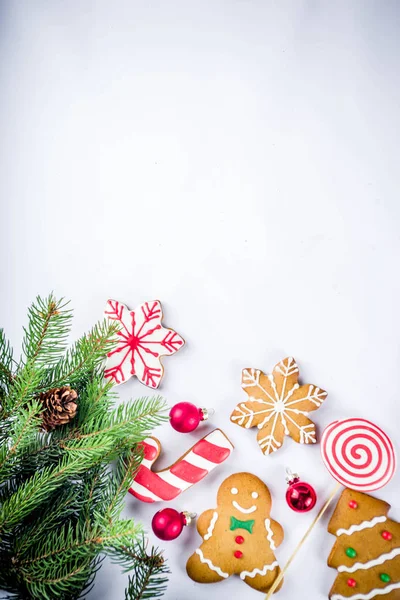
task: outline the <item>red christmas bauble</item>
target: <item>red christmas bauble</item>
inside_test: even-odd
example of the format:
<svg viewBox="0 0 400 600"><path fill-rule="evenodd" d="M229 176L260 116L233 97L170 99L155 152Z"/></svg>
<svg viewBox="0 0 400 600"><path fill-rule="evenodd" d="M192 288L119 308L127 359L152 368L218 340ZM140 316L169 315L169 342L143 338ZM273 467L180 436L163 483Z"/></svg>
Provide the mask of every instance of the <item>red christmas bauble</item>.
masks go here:
<svg viewBox="0 0 400 600"><path fill-rule="evenodd" d="M182 512L180 513L176 510L172 508L165 508L154 514L152 521L152 528L155 535L160 539L164 541L170 541L176 539L181 533L183 528L187 523L185 514Z"/></svg>
<svg viewBox="0 0 400 600"><path fill-rule="evenodd" d="M183 433L187 433L196 429L199 424L204 418L204 410L197 408L194 404L187 402L180 402L173 406L169 414L171 426L177 431Z"/></svg>
<svg viewBox="0 0 400 600"><path fill-rule="evenodd" d="M289 486L286 493L286 501L291 509L297 512L306 512L310 510L315 506L317 498L315 490L310 484L303 482L297 477L289 481Z"/></svg>

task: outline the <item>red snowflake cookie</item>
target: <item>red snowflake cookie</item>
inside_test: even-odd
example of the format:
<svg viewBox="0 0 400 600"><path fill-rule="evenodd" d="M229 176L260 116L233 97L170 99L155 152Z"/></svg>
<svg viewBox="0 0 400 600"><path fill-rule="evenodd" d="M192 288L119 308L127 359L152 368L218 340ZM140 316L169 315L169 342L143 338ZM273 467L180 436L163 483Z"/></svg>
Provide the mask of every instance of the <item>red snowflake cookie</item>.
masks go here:
<svg viewBox="0 0 400 600"><path fill-rule="evenodd" d="M157 300L141 304L132 311L119 301L109 299L106 304L105 317L120 323L121 328L118 334L119 340L116 348L107 355L107 361L105 371L105 377L120 385L134 375L146 386L155 388L159 386L164 371L160 357L173 354L179 350L185 343L181 336L174 331L163 327L161 322L163 317L161 305Z"/></svg>

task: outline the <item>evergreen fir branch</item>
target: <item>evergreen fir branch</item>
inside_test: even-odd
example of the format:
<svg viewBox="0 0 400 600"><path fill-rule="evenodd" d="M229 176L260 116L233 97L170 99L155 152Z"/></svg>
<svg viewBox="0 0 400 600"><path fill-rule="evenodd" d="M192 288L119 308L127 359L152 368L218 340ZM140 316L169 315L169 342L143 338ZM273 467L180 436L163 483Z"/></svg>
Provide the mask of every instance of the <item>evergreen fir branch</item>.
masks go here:
<svg viewBox="0 0 400 600"><path fill-rule="evenodd" d="M99 506L103 503L104 495L109 485L108 476L109 469L108 464L100 464L83 474L80 493L81 497L81 508L79 516L79 522L83 525L88 526L100 511L99 510Z"/></svg>
<svg viewBox="0 0 400 600"><path fill-rule="evenodd" d="M57 301L51 293L48 298L44 299L38 297L28 310L28 325L24 330L24 337L22 347L23 355L12 385L9 396L5 405L6 415L16 410L32 397L38 394L40 384L47 372L47 368L58 361L65 350L71 322L72 315L70 310L66 310L67 303L61 299Z"/></svg>
<svg viewBox="0 0 400 600"><path fill-rule="evenodd" d="M93 580L101 562L102 558L94 552L88 553L84 560L78 556L74 557L70 562L58 564L56 572L51 572L47 575L44 573L37 573L24 574L24 582L31 598L39 600L53 600L56 598L61 598L71 600L82 597L82 592L88 592L92 586Z"/></svg>
<svg viewBox="0 0 400 600"><path fill-rule="evenodd" d="M115 394L112 390L114 384L105 380L102 373L94 375L87 383L85 387L80 391L79 398L79 410L73 422L73 430L78 430L84 423L104 417L112 407L116 398ZM61 428L55 432L62 434Z"/></svg>
<svg viewBox="0 0 400 600"><path fill-rule="evenodd" d="M4 444L0 449L0 484L11 475L10 470L14 458L25 449L32 440L32 436L36 436L40 422L40 414L42 406L39 400L31 402L26 408L20 408L18 412L12 420L11 429L12 432L7 444Z"/></svg>
<svg viewBox="0 0 400 600"><path fill-rule="evenodd" d="M58 361L66 349L67 340L70 330L72 315L72 310L66 310L66 306L70 303L64 301L64 299L56 300L53 294L50 294L45 300L38 296L33 304L28 308L28 315L29 319L27 328L24 328L24 337L22 346L23 352L23 364L34 364L38 366L48 366Z"/></svg>
<svg viewBox="0 0 400 600"><path fill-rule="evenodd" d="M23 480L21 477L11 477L4 482L0 486L0 506L8 498L14 494L18 489ZM0 542L1 544L1 537Z"/></svg>
<svg viewBox="0 0 400 600"><path fill-rule="evenodd" d="M32 438L31 442L27 445L19 459L18 466L19 472L26 478L32 475L36 472L46 467L58 464L63 458L65 454L63 450L57 442L52 438L52 434L46 434L39 431L36 436Z"/></svg>
<svg viewBox="0 0 400 600"><path fill-rule="evenodd" d="M96 418L88 419L81 429L81 433L77 437L77 439L89 438L98 435L98 433L114 435L119 431L121 433L120 437L130 436L131 444L142 440L149 435L152 429L168 419L167 415L161 413L166 410L166 405L164 399L160 396L154 397L142 397L132 401L122 404L112 411L107 414L101 414Z"/></svg>
<svg viewBox="0 0 400 600"><path fill-rule="evenodd" d="M89 440L80 440L72 442L68 442L66 445L62 445L64 450L70 457L70 459L74 461L81 460L85 461L90 464L95 464L103 461L105 456L111 456L113 461L114 457L112 453L115 443L111 435L102 435L100 431L95 439Z"/></svg>
<svg viewBox="0 0 400 600"><path fill-rule="evenodd" d="M136 549L136 540L142 536L142 527L131 520L120 520L125 495L144 452L139 443L151 433L152 429L168 417L162 412L166 406L161 398L143 398L114 408L116 396L111 383L104 381L103 364L106 353L113 347L118 326L114 323L104 322L96 326L63 356L71 317L64 301L56 301L52 295L44 300L38 298L29 311L29 322L25 332L22 360L13 368L11 349L0 331L0 363L7 366L9 375L0 367L0 517L0 589L7 591L14 600L50 599L77 600L87 594L104 554L108 554L128 570L135 569L127 594L140 593L135 599L148 597L149 590L159 591L166 582L166 574L156 575L163 563L159 556ZM47 434L40 429L43 406L39 398L40 392L70 384L78 393L78 411L74 420ZM110 469L110 461L117 461L115 469Z"/></svg>
<svg viewBox="0 0 400 600"><path fill-rule="evenodd" d="M73 387L78 381L85 380L95 373L102 364L107 354L114 346L116 342L116 337L119 327L117 323L104 320L93 327L88 333L84 335L76 342L47 374L46 383L46 387L56 387L62 385L68 384Z"/></svg>
<svg viewBox="0 0 400 600"><path fill-rule="evenodd" d="M103 548L112 552L114 548L118 548L132 543L132 540L136 539L139 536L143 535L143 529L141 524L135 524L132 519L117 520L108 524L106 519L103 520L104 533L97 538L97 543L101 543Z"/></svg>
<svg viewBox="0 0 400 600"><path fill-rule="evenodd" d="M131 451L125 454L118 459L115 469L109 480L109 484L104 501L107 506L106 513L106 518L111 522L119 517L123 508L123 504L127 493L136 472L143 458L143 452L139 449L136 451Z"/></svg>
<svg viewBox="0 0 400 600"><path fill-rule="evenodd" d="M139 465L143 456L143 450L138 446L128 451L126 441L122 440L104 457L103 462L84 474L82 478L81 494L82 500L82 507L80 513L81 520L88 522L92 518L96 518L100 515L110 523L117 517L120 506L125 498L126 492L129 488L130 482L133 477L130 469L135 470L134 465ZM110 468L109 463L117 455L121 470L118 476L118 463L117 466L117 478L114 478L113 473ZM123 460L123 456L130 457L132 454L132 463L122 466Z"/></svg>
<svg viewBox="0 0 400 600"><path fill-rule="evenodd" d="M19 533L15 538L14 549L13 563L17 565L22 561L28 557L34 556L41 544L43 539L46 539L50 532L54 530L58 530L69 523L74 524L77 522L76 515L79 510L79 500L76 493L76 486L70 485L62 488L58 494L54 494L35 512L31 514L29 520Z"/></svg>
<svg viewBox="0 0 400 600"><path fill-rule="evenodd" d="M129 543L143 532L140 525L135 525L132 520L123 520L112 524L108 529L103 529L100 524L95 527L75 525L75 527L70 524L49 532L44 538L37 537L37 543L31 547L28 557L16 562L23 575L34 576L38 579L42 576L46 578L56 575L60 566L73 561L80 556L83 560L87 557L88 549L91 554L97 548L96 552L120 544Z"/></svg>
<svg viewBox="0 0 400 600"><path fill-rule="evenodd" d="M5 336L4 330L0 327L0 388L3 388L3 390L8 391L13 382L13 352L11 346L9 342Z"/></svg>
<svg viewBox="0 0 400 600"><path fill-rule="evenodd" d="M125 552L126 560L130 562L131 566L134 570L133 574L129 576L129 581L128 586L125 592L125 600L142 600L158 598L163 596L167 587L169 568L157 548L153 547L149 555L147 554L144 540L143 539L130 547L125 547Z"/></svg>
<svg viewBox="0 0 400 600"><path fill-rule="evenodd" d="M27 365L18 370L17 374L15 375L13 385L11 388L10 392L4 401L5 414L4 415L5 418L12 414L17 412L19 408L28 402L33 398L37 396L37 391L40 386L40 383L45 375L46 371L45 367L38 368L32 363L28 363Z"/></svg>
<svg viewBox="0 0 400 600"><path fill-rule="evenodd" d="M4 418L6 419L0 419L0 448L4 447L2 446L6 444L7 444L11 433L12 421L9 419Z"/></svg>
<svg viewBox="0 0 400 600"><path fill-rule="evenodd" d="M85 559L87 548L92 551L97 544L99 537L100 529L95 529L91 530L90 527L74 526L69 522L66 526L55 529L45 536L39 539L39 543L30 547L26 557L24 559L17 562L18 566L23 574L34 574L37 579L40 573L47 577L56 571L58 563L64 563L75 558L78 555Z"/></svg>
<svg viewBox="0 0 400 600"><path fill-rule="evenodd" d="M97 417L90 420L82 426L79 432L74 433L74 437L60 444L63 449L72 457L90 460L100 459L106 454L111 461L118 457L118 453L112 451L117 443L124 440L127 448L130 448L147 437L155 426L166 420L167 416L159 413L165 408L164 400L160 397L153 398L142 398L118 407L109 413L101 414Z"/></svg>
<svg viewBox="0 0 400 600"><path fill-rule="evenodd" d="M152 558L152 556L147 554L147 542L143 536L139 540L133 541L128 545L117 545L110 554L111 560L114 564L118 564L122 569L122 573L128 573L142 564L146 566L154 561L160 565L164 564L164 557L156 551L157 558Z"/></svg>
<svg viewBox="0 0 400 600"><path fill-rule="evenodd" d="M82 455L76 458L66 457L59 464L54 467L48 467L36 473L19 487L17 492L7 499L0 508L0 535L14 526L28 515L40 505L49 495L62 486L65 481L68 477L76 476L91 467L96 460L91 454L89 459Z"/></svg>

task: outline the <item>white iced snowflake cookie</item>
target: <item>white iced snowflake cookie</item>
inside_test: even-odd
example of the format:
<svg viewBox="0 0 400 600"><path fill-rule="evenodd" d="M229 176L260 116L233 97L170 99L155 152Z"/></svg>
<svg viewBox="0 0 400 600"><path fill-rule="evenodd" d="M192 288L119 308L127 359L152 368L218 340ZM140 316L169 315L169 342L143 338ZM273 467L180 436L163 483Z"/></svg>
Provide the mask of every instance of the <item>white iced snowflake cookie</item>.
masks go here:
<svg viewBox="0 0 400 600"><path fill-rule="evenodd" d="M109 299L104 313L108 319L118 322L120 329L118 336L118 345L108 354L105 372L105 377L117 384L123 383L135 375L145 386L155 388L159 386L164 370L160 360L162 356L174 354L185 344L181 336L174 331L161 326L163 316L160 302L156 300L142 304L132 310L120 302Z"/></svg>

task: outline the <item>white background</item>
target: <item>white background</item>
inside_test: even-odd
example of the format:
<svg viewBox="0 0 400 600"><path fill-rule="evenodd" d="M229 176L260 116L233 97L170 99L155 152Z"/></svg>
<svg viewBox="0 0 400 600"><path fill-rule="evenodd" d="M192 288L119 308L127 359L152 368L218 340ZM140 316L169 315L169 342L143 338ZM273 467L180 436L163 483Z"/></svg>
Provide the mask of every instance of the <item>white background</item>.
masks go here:
<svg viewBox="0 0 400 600"><path fill-rule="evenodd" d="M115 297L133 308L141 302L158 298L163 302L165 325L176 329L188 342L183 350L163 362L167 371L160 390L171 404L185 399L218 410L211 424L186 437L165 426L157 433L165 448L161 466L174 461L213 426L221 426L236 446L232 459L173 503L176 508L200 512L214 506L218 485L230 473L249 469L267 482L273 495L273 517L285 527L285 541L276 553L282 565L317 511L302 516L290 511L285 502L284 466L289 465L317 488L320 506L335 484L321 463L319 446L301 447L289 439L275 456L264 457L257 446L254 431L245 431L228 422L231 409L245 396L240 387L241 368L251 366L268 370L285 355L296 356L304 382L313 382L330 392L325 406L312 415L320 430L335 418L361 416L376 422L398 440L400 336L399 231L399 2L394 1L150 0L0 1L0 71L1 323L18 348L28 305L38 293L69 296L75 309L74 338L100 318L106 298ZM327 533L325 518L294 562L277 599L325 599L337 572L325 566L334 538ZM166 598L171 600L263 597L236 578L209 586L194 584L186 575L184 563L201 541L194 526L165 547L172 573ZM126 577L107 562L98 575L91 599L122 600ZM399 473L378 495L392 504L391 517L400 520ZM144 505L128 496L125 512L148 525L158 505ZM122 400L144 394L147 389L134 380L119 388Z"/></svg>

